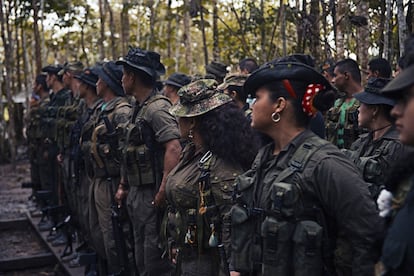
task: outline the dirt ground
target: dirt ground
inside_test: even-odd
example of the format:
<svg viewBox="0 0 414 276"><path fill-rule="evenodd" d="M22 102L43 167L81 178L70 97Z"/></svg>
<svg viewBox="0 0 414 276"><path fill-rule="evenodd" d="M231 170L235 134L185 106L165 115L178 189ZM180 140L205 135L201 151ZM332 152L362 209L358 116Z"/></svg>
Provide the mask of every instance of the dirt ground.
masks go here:
<svg viewBox="0 0 414 276"><path fill-rule="evenodd" d="M28 199L31 194L31 189L21 189L21 183L30 181L30 167L28 161L19 161L15 168L10 165L0 165L0 221L25 218L28 211ZM39 238L31 228L25 229L9 229L0 231L0 260L17 257L30 256L48 252L47 247L41 242ZM62 275L58 268L54 266L49 266L43 268L4 272L0 271L0 276L26 276L40 275L45 276Z"/></svg>

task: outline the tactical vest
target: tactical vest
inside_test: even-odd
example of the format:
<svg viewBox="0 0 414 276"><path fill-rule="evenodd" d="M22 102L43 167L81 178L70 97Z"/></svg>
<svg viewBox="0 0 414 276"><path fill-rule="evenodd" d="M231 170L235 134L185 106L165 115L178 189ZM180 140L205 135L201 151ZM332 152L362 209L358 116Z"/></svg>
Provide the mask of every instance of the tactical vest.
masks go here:
<svg viewBox="0 0 414 276"><path fill-rule="evenodd" d="M304 186L302 173L311 157L320 149L330 143L317 137L311 137L298 148L290 160L287 168L281 172L271 184L268 197L269 203L265 209L258 208L254 202L254 195L258 185L260 185L255 168L236 179L235 204L232 209L231 215L232 221L232 263L236 271L247 273L257 271L264 275L296 276L300 275L315 276L323 275L324 268L332 267L326 258L333 252L328 252L329 246L327 237L328 227L325 221L325 216L318 200L307 193L303 192Z"/></svg>
<svg viewBox="0 0 414 276"><path fill-rule="evenodd" d="M153 103L159 100L171 101L166 97L161 95L155 95L145 102L142 107L136 106L131 120L125 127L125 135L123 135L123 142L124 146L122 150L124 173L129 185L133 186L154 185L159 185L162 179L163 161L164 149L155 139L155 134L152 128L144 118L149 106Z"/></svg>
<svg viewBox="0 0 414 276"><path fill-rule="evenodd" d="M372 198L376 199L383 188L385 188L384 184L385 178L385 173L388 168L383 166L386 164L381 163L381 157L388 154L391 150L391 146L396 142L392 139L384 139L379 147L369 156L359 156L361 151L356 151L343 149L342 151L351 159L360 171L365 181L370 185L369 188ZM353 144L353 148L359 149L364 146L360 143L356 144Z"/></svg>
<svg viewBox="0 0 414 276"><path fill-rule="evenodd" d="M98 125L96 125L92 133L91 137L90 150L89 154L91 157L95 177L114 177L120 175L120 162L119 149L117 144L120 139L118 136L122 130L114 130L117 132L116 137L108 137L108 128L104 122L104 118L106 115L110 124L112 124L112 119L115 114L113 110L109 115L104 114L104 112L101 112L98 119ZM114 109L115 110L119 109L125 106L131 106L128 102L122 101L116 105ZM110 126L114 128L117 126ZM115 144L111 143L115 141Z"/></svg>
<svg viewBox="0 0 414 276"><path fill-rule="evenodd" d="M58 108L56 123L56 134L55 139L61 150L67 149L70 145L71 139L71 131L79 117L80 114L82 114L82 110L84 107L84 102L79 99L75 99L72 105L62 107Z"/></svg>
<svg viewBox="0 0 414 276"><path fill-rule="evenodd" d="M38 139L42 138L43 127L42 124L42 120L45 115L46 109L47 104L49 103L49 99L47 98L42 100L41 101L38 106L32 108L32 109L29 116L29 121L26 133L29 140L29 142L33 139Z"/></svg>
<svg viewBox="0 0 414 276"><path fill-rule="evenodd" d="M345 110L345 119L343 123L340 122L341 108L345 101L344 99L338 99L335 103L334 107L329 110L326 115L326 132L327 140L336 145L340 148L349 148L353 142L357 139L359 134L360 134L358 126L358 114L359 102L357 101L351 106Z"/></svg>

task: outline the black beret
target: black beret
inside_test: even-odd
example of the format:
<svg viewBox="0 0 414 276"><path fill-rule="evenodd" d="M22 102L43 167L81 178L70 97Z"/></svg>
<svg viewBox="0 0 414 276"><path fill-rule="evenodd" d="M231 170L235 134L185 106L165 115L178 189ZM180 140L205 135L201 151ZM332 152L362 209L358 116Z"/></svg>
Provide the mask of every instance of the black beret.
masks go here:
<svg viewBox="0 0 414 276"><path fill-rule="evenodd" d="M52 74L58 75L58 73L64 68L60 65L49 65L42 68L43 73L44 72L46 72Z"/></svg>
<svg viewBox="0 0 414 276"><path fill-rule="evenodd" d="M173 73L164 83L165 85L169 85L174 86L178 88L180 88L190 83L191 82L191 78L185 74L181 73Z"/></svg>

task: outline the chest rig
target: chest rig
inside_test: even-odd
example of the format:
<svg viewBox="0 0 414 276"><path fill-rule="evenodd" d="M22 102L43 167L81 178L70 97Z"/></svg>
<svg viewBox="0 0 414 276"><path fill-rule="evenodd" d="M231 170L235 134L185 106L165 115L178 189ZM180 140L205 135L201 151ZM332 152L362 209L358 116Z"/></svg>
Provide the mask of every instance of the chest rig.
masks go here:
<svg viewBox="0 0 414 276"><path fill-rule="evenodd" d="M327 227L324 213L319 202L312 193L308 192L302 173L311 157L319 150L329 143L317 137L311 137L301 144L293 154L286 169L282 170L271 182L268 192L265 196L258 198L265 198L265 202L257 202L254 195L262 188L260 176L262 168L256 167L236 179L235 202L231 212L232 224L232 263L237 271L248 273L254 271L263 275L297 276L302 275L323 275L323 271L330 271L324 257L327 240Z"/></svg>
<svg viewBox="0 0 414 276"><path fill-rule="evenodd" d="M124 174L129 185L133 186L156 185L160 185L162 178L162 168L163 170L162 157L164 151L162 145L156 141L154 131L148 122L144 118L145 115L150 105L159 100L164 100L169 101L169 99L161 95L155 95L149 99L141 106L136 106L131 121L126 126L124 132L124 146L122 150Z"/></svg>

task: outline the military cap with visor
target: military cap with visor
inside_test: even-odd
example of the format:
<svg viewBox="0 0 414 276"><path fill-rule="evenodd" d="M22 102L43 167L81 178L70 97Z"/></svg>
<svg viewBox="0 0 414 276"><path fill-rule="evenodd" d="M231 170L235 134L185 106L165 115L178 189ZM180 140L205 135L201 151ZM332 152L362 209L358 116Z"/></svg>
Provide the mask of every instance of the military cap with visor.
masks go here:
<svg viewBox="0 0 414 276"><path fill-rule="evenodd" d="M384 78L376 78L374 77L369 79L367 84L365 87L363 92L358 93L354 94L354 97L362 103L370 105L374 105L383 104L392 106L396 105L394 100L389 98L382 95L381 94L381 89L385 87L390 81L390 79Z"/></svg>
<svg viewBox="0 0 414 276"><path fill-rule="evenodd" d="M165 69L164 65L160 61L160 55L156 52L144 50L140 48L136 47L130 47L130 48L126 56L116 61L116 65L126 65L137 71L143 72L151 77L155 82L160 76L165 74Z"/></svg>
<svg viewBox="0 0 414 276"><path fill-rule="evenodd" d="M96 68L96 71L99 77L100 78L106 83L117 96L123 96L125 95L122 84L121 80L123 75L122 66L116 65L114 61L110 61L103 64L103 65Z"/></svg>
<svg viewBox="0 0 414 276"><path fill-rule="evenodd" d="M402 71L397 77L392 80L381 90L381 94L387 97L396 98L401 98L406 92L406 90L413 86L414 86L414 64L413 64Z"/></svg>
<svg viewBox="0 0 414 276"><path fill-rule="evenodd" d="M233 101L228 95L221 93L217 90L217 82L212 79L201 79L196 81L195 81L186 86L182 87L178 92L180 99L178 103L171 107L170 112L174 115L178 117L194 117L202 115L214 109L227 103Z"/></svg>

